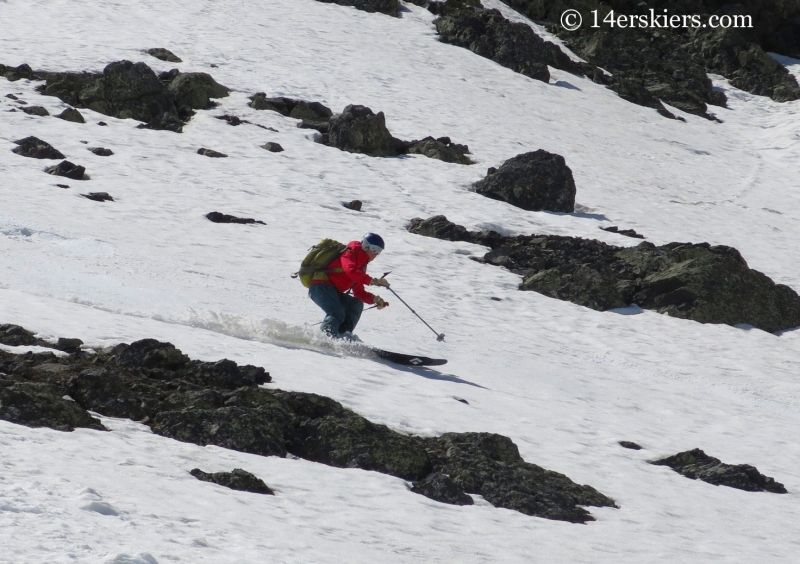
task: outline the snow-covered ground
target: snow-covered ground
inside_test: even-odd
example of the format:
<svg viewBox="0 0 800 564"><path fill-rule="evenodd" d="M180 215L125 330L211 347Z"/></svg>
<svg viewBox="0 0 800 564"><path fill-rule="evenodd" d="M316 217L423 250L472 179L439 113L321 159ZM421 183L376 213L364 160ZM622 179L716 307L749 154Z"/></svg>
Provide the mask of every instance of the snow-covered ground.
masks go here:
<svg viewBox="0 0 800 564"><path fill-rule="evenodd" d="M115 59L143 60L155 70L206 71L235 91L214 110L198 113L181 134L136 129L136 123L84 111L85 125L13 112L9 92L58 114L65 104L35 92L36 83L0 81L0 323L17 323L46 337L78 337L93 347L150 337L169 341L194 358L256 364L271 372L275 388L320 393L399 431L428 435L452 431L492 431L512 437L526 460L559 472L616 499L620 509L590 509L597 521L583 526L531 517L477 500L473 507L452 507L409 492L404 481L382 474L185 444L156 436L140 423L102 418L110 432L31 429L0 421L0 563L512 562L795 562L800 548L800 382L800 335L693 323L631 308L603 313L517 289L517 275L469 260L486 249L408 234L409 219L442 214L470 229L490 228L509 234L544 233L588 237L623 246L638 241L598 229L610 225L636 229L654 243L705 241L737 247L751 266L800 291L800 102L781 104L736 90L719 76L714 83L728 95L729 108L711 108L723 124L684 114L685 124L625 101L589 80L552 69L551 84L528 79L458 47L438 43L429 12L410 4L400 19L311 0L142 0L138 2L5 0L0 1L0 63L52 70L99 70ZM307 339L322 315L291 275L310 246L323 237L349 240L378 231L388 244L371 271L390 271L393 288L447 340L438 344L435 335L385 290L390 309L365 312L357 332L369 344L450 359L442 371L406 369L317 349ZM470 146L476 166L449 164L419 156L382 159L346 153L313 142L313 131L295 128L296 120L249 108L247 96L257 92L324 102L336 112L355 102L385 113L390 132L404 140L443 135ZM471 193L469 185L513 155L542 148L563 155L576 176L578 213L529 213ZM645 461L697 447L729 463L751 463L786 486L788 495L750 493L694 481ZM39 136L88 170L90 182L57 179L41 172L46 163L11 154L14 139ZM198 481L187 472L196 466L208 471L248 469L276 490L275 498L239 493ZM268 225L218 225L203 217L211 210L259 219ZM157 45L173 50L184 63L164 63L142 52ZM232 127L213 116L227 113L279 130L275 133L250 125ZM79 195L107 191L117 201L98 204ZM211 159L195 154L201 146L225 152L229 159ZM363 214L340 206L356 197L364 202ZM638 452L622 449L618 440L634 440L646 448ZM258 147L270 140L286 150L276 155ZM109 147L115 155L99 158L86 148ZM800 60L778 59L800 77Z"/></svg>

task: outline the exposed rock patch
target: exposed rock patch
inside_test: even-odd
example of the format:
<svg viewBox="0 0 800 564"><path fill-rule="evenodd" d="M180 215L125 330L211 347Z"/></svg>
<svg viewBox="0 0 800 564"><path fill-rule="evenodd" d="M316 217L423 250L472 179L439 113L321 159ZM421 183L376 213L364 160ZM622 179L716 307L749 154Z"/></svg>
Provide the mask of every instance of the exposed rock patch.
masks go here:
<svg viewBox="0 0 800 564"><path fill-rule="evenodd" d="M99 202L114 201L114 198L106 192L94 192L86 194L81 194L81 196L91 200Z"/></svg>
<svg viewBox="0 0 800 564"><path fill-rule="evenodd" d="M734 465L722 463L719 459L706 455L700 448L687 451L662 459L651 462L651 464L667 466L679 473L691 479L698 479L714 485L723 485L742 490L756 492L765 491L775 493L787 493L786 488L772 478L762 475L755 467L746 464Z"/></svg>
<svg viewBox="0 0 800 564"><path fill-rule="evenodd" d="M434 23L441 41L468 49L478 55L492 60L516 72L537 80L548 82L550 77L547 65L574 73L582 73L591 67L574 62L556 45L545 41L533 32L529 25L522 23L509 21L496 9L487 10L458 2L450 1L437 9L441 15Z"/></svg>
<svg viewBox="0 0 800 564"><path fill-rule="evenodd" d="M343 202L343 207L355 211L361 211L363 203L359 200L353 200L349 202Z"/></svg>
<svg viewBox="0 0 800 564"><path fill-rule="evenodd" d="M18 346L33 345L51 348L70 353L79 352L83 343L80 339L70 338L59 338L55 344L35 337L33 333L20 326L12 324L2 324L0 327L0 343L10 346Z"/></svg>
<svg viewBox="0 0 800 564"><path fill-rule="evenodd" d="M254 218L242 218L214 211L207 214L206 216L211 222L220 223L257 224L266 225L263 221L252 219Z"/></svg>
<svg viewBox="0 0 800 564"><path fill-rule="evenodd" d="M96 147L92 148L87 149L94 154L100 156L111 156L114 154L112 150L105 148L99 147Z"/></svg>
<svg viewBox="0 0 800 564"><path fill-rule="evenodd" d="M156 434L201 445L211 444L259 455L294 456L338 467L373 470L414 482L431 496L465 501L463 494L479 494L495 505L546 518L582 523L593 519L582 506L616 507L613 501L589 486L574 483L565 476L524 461L511 439L490 433L452 433L434 438L410 436L369 421L331 399L319 395L258 387L271 379L261 367L241 366L227 359L214 363L191 360L170 344L148 339L100 351L95 355L77 354L62 358L37 355L16 356L0 350L0 370L18 381L39 382L56 387L59 394L68 394L81 407L112 417L127 417L148 424ZM431 474L447 475L450 479L428 478ZM28 333L17 331L19 337Z"/></svg>
<svg viewBox="0 0 800 564"><path fill-rule="evenodd" d="M30 106L26 107L19 108L26 114L31 115L42 117L46 117L50 115L47 109L41 106Z"/></svg>
<svg viewBox="0 0 800 564"><path fill-rule="evenodd" d="M75 180L88 180L89 178L85 173L85 167L73 163L66 160L58 164L45 169L45 172L52 175L61 176Z"/></svg>
<svg viewBox="0 0 800 564"><path fill-rule="evenodd" d="M11 150L12 152L21 156L39 159L62 159L66 158L63 154L48 143L34 136L30 136L13 142L19 146Z"/></svg>
<svg viewBox="0 0 800 564"><path fill-rule="evenodd" d="M208 109L214 106L211 99L227 97L230 91L227 87L220 85L208 73L179 73L169 84L168 89L173 96L175 105L179 108L185 106L198 110Z"/></svg>
<svg viewBox="0 0 800 564"><path fill-rule="evenodd" d="M518 155L506 161L497 170L490 170L486 177L474 185L476 192L493 199L503 201L526 210L533 211L574 212L576 189L571 169L567 166L564 157L540 149L536 151Z"/></svg>
<svg viewBox="0 0 800 564"><path fill-rule="evenodd" d="M628 441L619 441L619 445L625 448L633 450L641 450L642 448L641 446L634 442Z"/></svg>
<svg viewBox="0 0 800 564"><path fill-rule="evenodd" d="M261 148L274 153L283 152L284 150L282 146L278 143L274 142L267 142L267 143L261 146Z"/></svg>
<svg viewBox="0 0 800 564"><path fill-rule="evenodd" d="M633 229L624 229L620 230L617 226L610 226L608 227L601 227L602 230L622 235L633 238L642 239L646 238L643 235L639 234Z"/></svg>
<svg viewBox="0 0 800 564"><path fill-rule="evenodd" d="M425 496L438 502L456 505L474 505L474 500L468 495L447 475L439 473L435 473L430 475L423 480L414 482L411 491Z"/></svg>
<svg viewBox="0 0 800 564"><path fill-rule="evenodd" d="M399 0L317 0L323 3L331 3L343 6L353 7L362 11L373 13L381 13L393 16L397 16L399 5Z"/></svg>
<svg viewBox="0 0 800 564"><path fill-rule="evenodd" d="M190 473L199 480L214 483L234 490L267 495L274 495L274 491L265 484L262 480L251 473L241 469L235 469L231 472L225 472L207 473L197 468L190 471Z"/></svg>
<svg viewBox="0 0 800 564"><path fill-rule="evenodd" d="M182 60L169 50L165 48L152 48L147 50L147 54L152 56L163 61L179 63L183 62Z"/></svg>
<svg viewBox="0 0 800 564"><path fill-rule="evenodd" d="M85 123L85 120L82 114L77 110L73 108L67 108L55 117L68 121L76 123Z"/></svg>
<svg viewBox="0 0 800 564"><path fill-rule="evenodd" d="M502 266L524 277L519 289L536 291L545 295L602 311L636 304L640 307L703 323L747 324L771 333L800 326L800 296L788 286L777 284L760 272L751 269L735 248L707 244L675 243L659 246L644 242L635 247L616 247L594 240L571 237L540 235L505 237L493 231L483 233L471 232L450 222L443 215L427 219L413 219L408 231L447 240L466 241L491 247L479 262Z"/></svg>
<svg viewBox="0 0 800 564"><path fill-rule="evenodd" d="M201 148L197 150L197 154L213 158L227 158L229 155L210 149L205 148Z"/></svg>

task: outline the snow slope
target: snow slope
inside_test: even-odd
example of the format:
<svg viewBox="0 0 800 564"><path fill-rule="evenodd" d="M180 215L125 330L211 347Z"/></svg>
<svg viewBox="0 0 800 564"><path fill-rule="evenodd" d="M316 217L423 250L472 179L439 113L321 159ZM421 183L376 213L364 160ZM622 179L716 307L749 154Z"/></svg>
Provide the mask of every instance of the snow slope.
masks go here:
<svg viewBox="0 0 800 564"><path fill-rule="evenodd" d="M0 563L11 563L500 562L794 562L800 545L799 336L795 330L776 336L753 329L705 325L632 309L601 313L517 289L517 275L467 259L485 253L483 247L419 237L404 230L409 219L442 214L470 229L491 228L509 234L542 233L590 237L621 246L638 243L598 227L634 228L654 243L705 241L737 247L751 266L800 291L800 214L797 167L800 150L800 102L780 104L736 90L717 76L714 83L728 95L728 109L713 109L722 124L685 114L685 124L624 101L591 81L552 69L551 84L530 80L460 48L438 43L429 12L410 4L399 19L310 0L141 0L137 3L9 0L0 2L0 63L52 70L99 70L115 59L143 60L155 70L206 71L235 91L214 110L198 113L181 134L135 129L136 124L83 110L85 125L13 112L7 92L57 113L66 105L34 92L35 83L0 81L0 322L21 324L45 337L78 337L93 347L150 337L170 341L195 359L230 359L263 366L274 376L272 387L320 393L399 431L428 435L452 431L492 431L512 437L527 461L561 472L614 498L621 509L590 509L598 521L582 526L533 518L479 501L472 507L450 507L410 493L402 480L381 474L184 444L153 435L140 423L103 418L112 432L35 430L0 422ZM447 339L443 344L387 291L390 309L365 312L357 332L369 344L450 359L442 371L407 369L321 350L308 339L322 315L290 276L309 246L326 236L346 241L376 231L388 242L372 273L391 271L392 287ZM354 102L385 112L390 132L403 139L445 135L470 146L476 166L448 164L418 156L382 159L346 153L313 142L313 131L297 129L295 120L247 107L247 96L257 91L323 102L337 112ZM572 214L531 213L473 194L469 185L509 157L541 148L563 155L577 180L579 212ZM749 463L786 485L788 495L755 494L693 481L645 461L697 447L729 463ZM41 173L45 163L13 155L13 140L32 135L43 138L88 171L90 182L65 181ZM267 499L199 482L187 473L195 466L211 472L241 467L258 475L278 493ZM214 225L203 216L211 210L264 220L267 226ZM166 46L185 61L165 64L142 51ZM213 117L227 113L279 130L275 133L251 125L231 126ZM201 146L225 152L229 159L211 159L195 154ZM117 200L100 204L79 195L107 191ZM647 449L635 453L618 447L618 440L634 440ZM345 210L341 201L364 200L364 213ZM275 155L258 146L278 141L286 151ZM115 155L99 158L86 148L111 147ZM800 61L782 58L781 62L800 76Z"/></svg>

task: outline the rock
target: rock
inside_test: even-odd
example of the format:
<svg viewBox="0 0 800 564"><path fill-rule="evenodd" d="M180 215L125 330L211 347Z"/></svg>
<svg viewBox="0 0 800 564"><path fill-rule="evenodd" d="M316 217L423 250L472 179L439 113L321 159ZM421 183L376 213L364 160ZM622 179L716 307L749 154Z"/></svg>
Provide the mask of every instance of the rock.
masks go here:
<svg viewBox="0 0 800 564"><path fill-rule="evenodd" d="M99 430L106 430L99 421L74 402L62 399L62 394L53 386L49 384L32 382L20 382L0 374L0 419L30 427L47 427L62 431L72 431L77 427L84 427Z"/></svg>
<svg viewBox="0 0 800 564"><path fill-rule="evenodd" d="M419 154L446 162L467 165L474 163L465 155L469 152L468 146L454 144L450 142L449 138L434 139L430 136L422 140L410 142L407 151L408 154Z"/></svg>
<svg viewBox="0 0 800 564"><path fill-rule="evenodd" d="M251 101L250 105L253 109L260 110L266 110L275 111L287 117L289 116L292 110L301 101L283 97L271 98L267 98L265 93L257 93L250 97Z"/></svg>
<svg viewBox="0 0 800 564"><path fill-rule="evenodd" d="M197 154L213 158L226 158L229 156L217 151L205 148L201 148L197 150Z"/></svg>
<svg viewBox="0 0 800 564"><path fill-rule="evenodd" d="M56 184L57 188L58 187L66 189L71 187L70 186L65 184Z"/></svg>
<svg viewBox="0 0 800 564"><path fill-rule="evenodd" d="M71 353L76 353L81 351L81 346L84 344L82 340L74 338L59 338L56 344L51 346L56 349L64 352Z"/></svg>
<svg viewBox="0 0 800 564"><path fill-rule="evenodd" d="M236 116L225 114L227 115L213 116L217 119L223 120L227 122L232 126L236 126L240 125L244 123L247 124L252 123L246 120L243 120Z"/></svg>
<svg viewBox="0 0 800 564"><path fill-rule="evenodd" d="M352 201L345 203L343 203L343 207L355 211L361 211L362 209L362 202L359 200L352 200Z"/></svg>
<svg viewBox="0 0 800 564"><path fill-rule="evenodd" d="M78 123L85 123L85 120L82 115L79 111L73 108L67 108L55 117L68 121Z"/></svg>
<svg viewBox="0 0 800 564"><path fill-rule="evenodd" d="M164 71L158 74L159 80L168 84L172 82L180 73L180 69L174 68L168 71Z"/></svg>
<svg viewBox="0 0 800 564"><path fill-rule="evenodd" d="M44 107L40 106L31 106L27 107L20 108L23 112L29 115L33 115L43 117L50 116L49 112Z"/></svg>
<svg viewBox="0 0 800 564"><path fill-rule="evenodd" d="M242 218L214 211L207 214L206 217L211 221L217 223L228 223L249 224L254 223L266 225L263 221L256 220L251 218Z"/></svg>
<svg viewBox="0 0 800 564"><path fill-rule="evenodd" d="M641 446L634 442L628 441L619 441L618 444L624 448L625 448L633 450L641 450L642 448Z"/></svg>
<svg viewBox="0 0 800 564"><path fill-rule="evenodd" d="M114 154L112 150L105 148L99 147L95 147L93 148L89 148L89 152L90 151L94 154L100 156L111 156Z"/></svg>
<svg viewBox="0 0 800 564"><path fill-rule="evenodd" d="M369 421L329 398L309 393L279 391L259 386L271 379L263 369L223 360L214 363L191 360L170 344L148 339L127 345L123 344L91 354L76 353L60 359L51 354L18 356L0 350L0 370L16 382L33 382L54 387L58 394L68 394L79 407L113 417L128 417L149 425L155 434L201 445L215 445L257 455L294 456L338 467L372 470L416 482L417 490L445 501L465 502L464 493L480 494L494 505L552 519L583 523L593 518L581 505L614 506L614 502L588 486L580 486L562 475L523 461L510 438L486 433L453 433L437 437L411 436ZM23 336L30 334L22 328L7 326L7 332Z"/></svg>
<svg viewBox="0 0 800 564"><path fill-rule="evenodd" d="M540 149L534 152L521 154L504 162L496 171L474 185L477 193L497 200L504 201L526 210L533 211L574 212L576 189L571 170L566 164L563 157Z"/></svg>
<svg viewBox="0 0 800 564"><path fill-rule="evenodd" d="M37 340L32 332L28 331L20 326L12 324L0 324L0 343L10 346L21 346L37 344Z"/></svg>
<svg viewBox="0 0 800 564"><path fill-rule="evenodd" d="M376 114L368 107L357 105L348 105L341 114L331 117L328 135L328 144L345 151L356 153L362 153L372 156L395 156L397 152L394 147L391 135L385 125L385 118L383 112Z"/></svg>
<svg viewBox="0 0 800 564"><path fill-rule="evenodd" d="M621 230L616 226L611 226L607 227L600 227L602 230L634 238L640 239L644 239L644 236L639 234L633 229L627 229Z"/></svg>
<svg viewBox="0 0 800 564"><path fill-rule="evenodd" d="M274 495L274 491L267 486L261 479L250 473L242 469L235 469L231 472L227 472L207 473L197 468L189 472L200 481L211 482L234 490L269 495Z"/></svg>
<svg viewBox="0 0 800 564"><path fill-rule="evenodd" d="M726 464L717 459L706 455L700 448L683 452L672 456L651 462L651 464L666 466L691 479L698 479L714 485L723 485L742 490L754 492L766 491L774 493L787 493L786 488L772 478L760 474L756 468L747 464L733 465Z"/></svg>
<svg viewBox="0 0 800 564"><path fill-rule="evenodd" d="M283 147L279 144L274 142L269 142L265 144L260 147L274 153L282 152L284 151Z"/></svg>
<svg viewBox="0 0 800 564"><path fill-rule="evenodd" d="M21 156L39 159L65 159L64 155L46 142L34 136L30 136L13 142L19 146L11 150L12 152Z"/></svg>
<svg viewBox="0 0 800 564"><path fill-rule="evenodd" d="M227 97L230 91L227 87L220 85L208 73L179 73L168 86L169 92L173 95L176 107L187 106L193 109L207 109L214 106L210 99Z"/></svg>
<svg viewBox="0 0 800 564"><path fill-rule="evenodd" d="M111 63L106 66L102 74L82 73L38 73L47 83L39 89L43 94L55 96L71 106L79 108L89 108L102 114L123 119L131 118L149 124L152 129L164 129L179 132L182 126L172 95L149 67L143 63L135 63L125 60Z"/></svg>
<svg viewBox="0 0 800 564"><path fill-rule="evenodd" d="M183 61L167 49L163 48L152 48L147 50L147 54L152 56L163 61L179 63Z"/></svg>
<svg viewBox="0 0 800 564"><path fill-rule="evenodd" d="M113 197L112 197L106 192L94 192L86 194L81 194L81 196L94 201L101 202L110 201L114 201Z"/></svg>
<svg viewBox="0 0 800 564"><path fill-rule="evenodd" d="M501 65L531 78L545 82L549 81L548 65L574 73L582 73L581 65L574 62L557 46L540 38L527 24L509 21L496 9L487 10L465 5L455 2L448 2L448 7L434 23L441 41L466 48L476 54L494 61Z"/></svg>
<svg viewBox="0 0 800 564"><path fill-rule="evenodd" d="M100 126L107 126L107 123L102 121L99 121L97 125ZM140 125L139 127L141 127Z"/></svg>
<svg viewBox="0 0 800 564"><path fill-rule="evenodd" d="M751 269L735 248L706 244L671 243L658 247L644 241L636 247L616 247L594 240L569 237L537 235L506 237L494 232L476 233L451 223L443 216L435 216L427 220L416 218L410 222L409 231L446 240L465 241L492 247L479 262L501 266L524 277L519 289L536 291L545 295L602 311L636 304L643 308L703 323L746 324L772 333L800 326L800 296L789 287L775 283L762 273Z"/></svg>
<svg viewBox="0 0 800 564"><path fill-rule="evenodd" d="M290 111L288 116L290 117L307 121L326 121L333 116L332 112L329 108L318 102L314 102L298 101Z"/></svg>
<svg viewBox="0 0 800 564"><path fill-rule="evenodd" d="M414 482L411 491L440 502L455 505L474 505L474 500L467 494L445 474L436 473L426 477L423 481Z"/></svg>
<svg viewBox="0 0 800 564"><path fill-rule="evenodd" d="M360 10L373 13L377 12L397 17L399 4L399 0L317 0L320 2L337 4L343 6L353 7Z"/></svg>
<svg viewBox="0 0 800 564"><path fill-rule="evenodd" d="M36 78L35 74L29 65L23 63L23 64L13 68L0 65L0 75L5 76L6 79L12 82L22 79L33 80Z"/></svg>
<svg viewBox="0 0 800 564"><path fill-rule="evenodd" d="M52 175L61 176L76 180L86 180L90 179L85 174L85 167L77 165L69 161L64 160L57 165L45 168L45 172Z"/></svg>
<svg viewBox="0 0 800 564"><path fill-rule="evenodd" d="M10 99L13 100L19 100L19 98L13 94L9 93L10 94L6 94L5 97Z"/></svg>

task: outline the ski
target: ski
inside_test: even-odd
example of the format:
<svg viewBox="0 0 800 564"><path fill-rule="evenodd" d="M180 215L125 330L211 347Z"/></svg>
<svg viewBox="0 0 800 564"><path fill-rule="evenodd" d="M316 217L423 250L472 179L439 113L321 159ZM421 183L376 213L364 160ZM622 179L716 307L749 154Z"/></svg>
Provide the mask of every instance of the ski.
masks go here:
<svg viewBox="0 0 800 564"><path fill-rule="evenodd" d="M411 355L383 350L378 348L370 347L370 350L379 358L398 364L408 366L437 366L447 364L447 359L438 359L415 355Z"/></svg>

